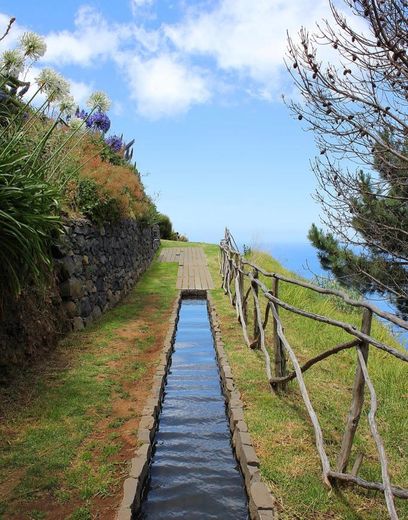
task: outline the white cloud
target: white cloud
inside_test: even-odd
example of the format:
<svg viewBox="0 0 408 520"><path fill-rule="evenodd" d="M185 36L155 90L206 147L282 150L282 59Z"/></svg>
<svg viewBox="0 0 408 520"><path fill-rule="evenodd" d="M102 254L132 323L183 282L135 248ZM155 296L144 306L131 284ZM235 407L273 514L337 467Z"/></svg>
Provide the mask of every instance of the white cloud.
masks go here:
<svg viewBox="0 0 408 520"><path fill-rule="evenodd" d="M70 86L71 95L73 96L77 104L81 106L84 106L86 102L93 90L92 86L83 82L79 82L71 79L68 79Z"/></svg>
<svg viewBox="0 0 408 520"><path fill-rule="evenodd" d="M75 19L75 31L67 31L53 32L46 36L47 52L44 58L47 62L63 65L66 64L76 64L84 66L99 64L101 60L110 58L117 53L122 43L128 41L132 36L132 31L129 25L123 24L109 24L98 11L88 6L83 6L79 10Z"/></svg>
<svg viewBox="0 0 408 520"><path fill-rule="evenodd" d="M151 59L143 60L136 56L128 60L125 68L131 84L131 97L136 101L138 110L142 114L150 118L158 118L164 116L169 116L186 111L194 104L207 102L211 95L205 79L201 72L180 62L177 57L169 54L162 54Z"/></svg>
<svg viewBox="0 0 408 520"><path fill-rule="evenodd" d="M164 29L166 35L181 52L191 55L205 55L214 59L218 68L225 71L238 73L241 79L249 79L258 83L264 90L266 87L275 89L280 82L283 60L286 50L286 29L293 33L297 33L301 25L311 26L315 22L328 14L327 0L300 0L283 2L272 0L221 0L214 9L208 12L194 12L177 25L167 25Z"/></svg>
<svg viewBox="0 0 408 520"><path fill-rule="evenodd" d="M134 20L127 23L112 23L103 17L99 11L89 6L83 6L77 12L74 29L48 33L46 37L48 50L40 64L47 63L60 67L67 65L78 65L82 67L116 66L120 72L119 77L125 77L129 84L129 97L134 100L139 113L148 117L170 116L187 110L193 105L205 103L216 96L222 102L234 100L236 91L270 102L277 99L283 91L290 91L291 83L283 65L287 45L286 30L294 37L302 25L311 28L320 20L330 15L327 0L213 0L186 4L180 20L176 23L162 25L155 29L149 29ZM131 7L141 13L154 4L156 0L129 0ZM88 93L90 87L80 82L73 86L73 91L82 100ZM9 42L14 43L24 29L16 26ZM0 14L0 24L5 25L9 18ZM326 53L330 50L323 49L323 57Z"/></svg>
<svg viewBox="0 0 408 520"><path fill-rule="evenodd" d="M132 9L136 9L138 8L152 5L154 2L154 0L131 0L131 3Z"/></svg>

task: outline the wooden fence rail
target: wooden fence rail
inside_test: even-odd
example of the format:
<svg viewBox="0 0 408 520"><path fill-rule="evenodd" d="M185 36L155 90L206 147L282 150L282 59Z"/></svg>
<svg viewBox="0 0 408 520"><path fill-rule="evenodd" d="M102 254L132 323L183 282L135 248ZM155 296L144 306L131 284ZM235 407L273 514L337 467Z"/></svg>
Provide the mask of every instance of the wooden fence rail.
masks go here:
<svg viewBox="0 0 408 520"><path fill-rule="evenodd" d="M376 393L368 372L367 363L370 345L408 363L408 355L372 337L371 332L372 316L376 315L408 331L408 323L394 315L383 311L368 302L353 300L340 291L322 288L306 282L267 271L243 258L230 232L226 229L224 238L220 244L220 272L222 276L222 288L235 308L238 321L241 325L245 343L250 349L259 348L263 355L266 375L273 390L284 394L289 381L296 379L314 430L316 447L321 463L323 480L329 487L338 481L344 481L383 492L390 518L394 520L398 520L393 497L408 499L408 490L391 484L388 469L388 462L382 439L379 433L376 422L377 402ZM357 351L357 363L352 393L352 401L337 461L336 470L332 469L325 448L323 434L302 374L317 363L339 352L353 348ZM279 314L279 308L319 322L340 328L355 338L350 341L336 345L312 358L301 366L294 350L287 340ZM361 330L357 329L354 325L310 312L294 306L279 297L279 283L293 284L315 292L338 297L351 306L364 309ZM364 401L364 391L366 385L370 395L369 427L376 446L381 467L382 482L370 482L357 476L363 457L359 454L351 472L347 474L347 468ZM248 306L252 296L253 304L253 331L248 330ZM273 335L272 345L267 345L266 331L271 316ZM260 275L272 281L270 288L260 279ZM287 372L287 357L293 366L293 371ZM265 310L263 315L261 301L262 297L265 305ZM245 278L249 283L249 287L245 292Z"/></svg>

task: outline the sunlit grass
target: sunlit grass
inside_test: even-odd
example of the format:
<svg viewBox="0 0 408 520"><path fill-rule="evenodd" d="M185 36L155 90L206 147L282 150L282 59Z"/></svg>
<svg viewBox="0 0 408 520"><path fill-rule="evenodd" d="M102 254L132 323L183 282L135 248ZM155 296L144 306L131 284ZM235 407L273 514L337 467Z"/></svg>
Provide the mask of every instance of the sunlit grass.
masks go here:
<svg viewBox="0 0 408 520"><path fill-rule="evenodd" d="M138 417L133 398L149 388L152 370L166 332L165 317L169 315L176 293L175 284L178 266L155 262L128 297L84 332L72 334L63 340L50 361L36 366L30 371L22 373L1 395L3 404L0 434L0 518L69 518L78 520L96 517L94 499L102 500L120 494L128 463L119 454L129 441L126 424ZM127 407L116 407L122 402L130 403ZM137 431L133 425L133 436Z"/></svg>
<svg viewBox="0 0 408 520"><path fill-rule="evenodd" d="M280 396L271 392L267 383L262 354L258 351L251 351L244 344L242 333L229 299L220 288L211 291L220 317L223 338L235 379L245 404L245 415L261 464L262 476L281 503L281 518L322 519L383 519L388 517L382 493L369 492L359 488L342 487L337 490L327 491L322 482L320 465L314 442L313 430L295 380L289 384L287 396ZM379 401L378 422L390 462L392 483L408 486L408 440L406 434L408 423L408 388L407 365L372 347L369 356L369 371L377 392ZM351 391L356 364L356 352L344 351L314 366L305 375L306 384L323 430L326 448L332 465L334 468L351 400ZM288 312L280 309L286 335L301 362L337 344L352 339L344 331ZM346 311L332 298L317 294L303 288L280 282L280 297L292 305L356 325L361 326L361 310L353 309ZM370 435L367 420L367 397L352 453L353 460L358 450L366 454L359 475L370 480L382 480L375 447ZM250 259L269 271L295 276L266 254L255 251ZM210 269L216 285L221 285L218 261L218 249L214 246L204 246L209 259ZM398 347L397 342L386 328L375 319L371 333L381 341ZM408 503L396 498L400 518L408 518ZM249 331L253 328L251 303L249 309ZM270 324L267 338L270 346L272 337ZM262 279L270 287L270 279Z"/></svg>

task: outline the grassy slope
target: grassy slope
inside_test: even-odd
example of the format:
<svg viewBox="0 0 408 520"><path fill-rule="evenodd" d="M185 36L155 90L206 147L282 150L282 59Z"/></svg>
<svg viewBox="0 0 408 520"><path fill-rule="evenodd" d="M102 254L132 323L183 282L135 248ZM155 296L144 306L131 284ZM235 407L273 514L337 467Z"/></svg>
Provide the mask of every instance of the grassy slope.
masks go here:
<svg viewBox="0 0 408 520"><path fill-rule="evenodd" d="M247 420L261 463L261 474L281 502L283 519L387 519L382 494L343 487L339 490L327 491L321 481L319 461L315 449L313 432L295 381L291 383L286 398L271 393L266 382L263 359L260 353L248 350L244 345L240 327L235 320L235 312L221 289L215 289L213 295L220 318L224 340L236 382L245 402ZM408 382L406 365L372 348L370 352L369 369L379 397L378 422L390 460L392 482L401 485L408 483L408 439L406 435L408 424L407 410ZM345 351L311 368L305 378L314 405L320 419L329 456L334 467L351 398L350 392L355 370L355 352ZM281 315L288 339L301 360L305 360L327 348L348 339L347 335L340 330L282 311ZM359 325L361 320L361 311L346 311L333 299L329 299L301 288L286 284L281 286L280 295L287 301L300 307ZM366 454L360 473L363 478L381 480L375 449L369 433L366 417L367 406L364 411L356 439L356 446ZM288 272L268 255L257 253L252 260L269 270L288 274ZM210 261L210 266L214 280L219 286L218 253L216 246L204 246ZM378 338L395 344L387 330L376 322L373 327L373 334ZM401 520L408 518L408 502L396 499Z"/></svg>
<svg viewBox="0 0 408 520"><path fill-rule="evenodd" d="M132 435L138 423L132 419L137 413L154 366L155 346L164 332L160 327L175 295L176 265L155 263L129 298L84 333L72 335L64 341L53 359L41 372L36 367L31 375L35 383L22 381L0 397L8 401L2 413L0 452L0 495L5 518L70 518L74 520L87 520L97 513L99 518L112 518L134 441ZM295 382L291 383L288 397L278 397L270 392L266 383L262 357L244 347L241 332L228 299L219 288L212 292L221 321L223 336L235 379L244 399L246 417L261 464L262 475L281 503L283 519L387 519L381 494L346 488L329 493L323 486L311 428ZM370 371L379 394L379 423L392 464L393 483L406 484L408 473L407 409L408 385L405 366L372 349L370 355ZM309 370L306 380L323 428L328 451L334 463L349 403L355 363L352 352L344 352ZM343 334L335 329L282 313L287 336L302 360L343 339ZM359 312L349 313L339 310L333 301L288 285L280 294L287 300L315 311L359 324ZM360 474L368 478L378 478L379 474L374 448L367 433L366 420L362 422L356 443L368 453ZM214 282L219 285L218 246L202 244L207 254ZM257 255L256 261L268 269L287 272L267 255ZM398 500L400 519L408 518L408 505ZM382 327L375 325L376 336L389 340L388 334ZM163 241L164 247L197 245ZM152 353L147 359L143 352Z"/></svg>
<svg viewBox="0 0 408 520"><path fill-rule="evenodd" d="M63 341L50 359L37 364L32 369L20 375L8 389L0 389L0 518L33 519L57 519L87 520L92 518L111 519L120 499L123 479L135 446L138 416L150 386L151 379L167 328L166 320L175 297L176 265L155 262L126 299L85 332L72 334Z"/></svg>

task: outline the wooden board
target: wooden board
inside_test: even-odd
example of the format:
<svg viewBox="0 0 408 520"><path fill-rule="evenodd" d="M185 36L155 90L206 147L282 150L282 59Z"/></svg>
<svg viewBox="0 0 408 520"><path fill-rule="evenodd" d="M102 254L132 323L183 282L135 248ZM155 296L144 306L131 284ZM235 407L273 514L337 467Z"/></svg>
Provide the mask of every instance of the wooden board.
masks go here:
<svg viewBox="0 0 408 520"><path fill-rule="evenodd" d="M179 266L177 281L177 289L213 289L214 285L207 264L207 260L204 251L201 247L177 247L173 248L165 248L160 252L159 261L164 262L177 262Z"/></svg>

